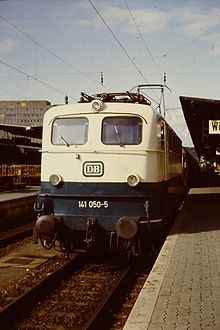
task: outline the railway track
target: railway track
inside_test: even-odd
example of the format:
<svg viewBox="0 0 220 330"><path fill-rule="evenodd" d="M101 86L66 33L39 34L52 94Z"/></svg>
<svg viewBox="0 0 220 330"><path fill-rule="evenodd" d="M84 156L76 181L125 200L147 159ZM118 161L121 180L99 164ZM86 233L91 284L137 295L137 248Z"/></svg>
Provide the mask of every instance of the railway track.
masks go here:
<svg viewBox="0 0 220 330"><path fill-rule="evenodd" d="M48 296L63 279L64 281L67 273L68 275L70 271L75 271L79 266L80 268L85 260L84 256L80 255L75 258L68 261L61 265L58 269L53 272L46 274L43 279L39 281L33 285L32 282L25 282L22 287L15 292L15 296L7 297L8 304L5 305L0 311L0 322L2 329L16 329L16 323L22 315L22 319L38 302L43 300L48 293Z"/></svg>
<svg viewBox="0 0 220 330"><path fill-rule="evenodd" d="M128 289L128 286L134 284L134 274L130 267L120 267L108 264L93 264L86 262L87 258L86 255L79 255L42 281L31 288L25 288L20 296L15 298L7 305L0 310L0 324L3 329L60 329L68 328L75 329L102 329L108 317L109 311L112 310L116 301L120 301L122 297Z"/></svg>
<svg viewBox="0 0 220 330"><path fill-rule="evenodd" d="M17 227L2 230L0 233L0 248L5 247L5 246L15 242L15 241L20 240L32 235L33 226L33 222L25 224L15 226Z"/></svg>
<svg viewBox="0 0 220 330"><path fill-rule="evenodd" d="M77 329L122 329L127 317L146 278L157 255L156 249L148 260L148 265L141 269L120 267L110 264L87 263L84 267L84 264L88 258L87 254L80 255L72 260L54 257L49 261L50 266L45 265L36 272L33 271L28 277L36 279L38 281L28 281L24 280L24 287L22 280L17 286L20 295L11 290L5 299L4 294L0 299L0 306L4 306L0 310L0 324L2 329L60 329L68 328ZM57 263L57 266L52 266L52 263ZM4 301L9 303L5 305Z"/></svg>

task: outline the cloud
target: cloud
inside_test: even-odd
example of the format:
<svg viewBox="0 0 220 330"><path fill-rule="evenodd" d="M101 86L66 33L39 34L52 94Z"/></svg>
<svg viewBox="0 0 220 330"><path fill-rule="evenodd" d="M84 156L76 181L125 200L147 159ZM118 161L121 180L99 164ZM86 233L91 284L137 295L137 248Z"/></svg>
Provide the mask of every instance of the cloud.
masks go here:
<svg viewBox="0 0 220 330"><path fill-rule="evenodd" d="M212 8L208 11L202 12L198 9L194 8L184 8L182 9L178 12L176 12L176 20L178 20L181 25L181 29L183 33L192 38L198 37L202 34L206 34L209 31L214 28L220 27L220 8Z"/></svg>
<svg viewBox="0 0 220 330"><path fill-rule="evenodd" d="M134 20L138 27L142 33L150 33L158 31L164 28L165 24L169 21L169 16L167 13L160 11L148 9L139 9L131 11L133 18L129 12L126 8L122 9L117 7L110 6L103 9L99 11L101 16L111 28L117 29L120 28L124 32L130 34L136 34L137 30L134 24ZM104 27L103 23L100 17L96 17L93 21L90 21L95 27L100 29Z"/></svg>
<svg viewBox="0 0 220 330"><path fill-rule="evenodd" d="M165 28L167 23L169 22L170 17L169 13L165 13L165 12L147 9L143 10L135 10L132 12L132 16L133 16L138 27L141 32L141 33L148 34L150 33L159 31ZM131 33L137 33L133 20L131 18L130 13L128 19L127 24L127 28L126 30Z"/></svg>
<svg viewBox="0 0 220 330"><path fill-rule="evenodd" d="M203 47L200 57L216 56L220 54L220 18L220 8L210 8L209 10L203 11L197 8L187 8L185 7L176 12L175 20L179 27L179 31L192 43L198 40L203 43Z"/></svg>
<svg viewBox="0 0 220 330"><path fill-rule="evenodd" d="M16 41L10 38L7 38L1 41L0 42L0 52L9 52L13 51L16 47L17 43Z"/></svg>
<svg viewBox="0 0 220 330"><path fill-rule="evenodd" d="M97 9L101 16L111 28L118 29L129 34L136 34L137 30L134 23L134 19L142 34L147 34L164 30L170 25L174 27L178 27L180 32L187 37L194 38L198 37L209 32L209 30L220 26L220 8L213 7L208 10L205 10L200 7L185 4L179 8L173 8L171 11L146 8L131 10L133 19L127 8L121 8L114 6L105 6L101 9ZM94 18L88 20L86 25L84 20L83 22L84 26L89 24L98 29L104 28L103 22L97 14ZM78 23L82 24L82 21Z"/></svg>
<svg viewBox="0 0 220 330"><path fill-rule="evenodd" d="M220 53L220 32L213 32L207 35L203 36L202 40L206 43L207 47L206 46L205 56L218 56Z"/></svg>
<svg viewBox="0 0 220 330"><path fill-rule="evenodd" d="M130 5L130 12L124 4L116 5L109 5L109 1L98 2L92 1L97 12L92 7L87 1L79 0L78 2L74 1L72 5L66 7L62 5L56 6L52 11L53 14L59 22L59 23L68 21L73 31L77 31L77 27L86 29L90 28L100 30L105 30L106 28L103 19L114 32L122 32L128 34L137 34L136 23L142 34L145 35L162 31L170 28L186 37L191 39L199 37L204 34L208 33L212 29L220 26L220 10L217 6L208 8L202 6L195 1L193 5L193 1L187 2L177 1L175 6L170 9L162 9L145 7L140 9L133 9ZM133 18L131 16L131 11Z"/></svg>

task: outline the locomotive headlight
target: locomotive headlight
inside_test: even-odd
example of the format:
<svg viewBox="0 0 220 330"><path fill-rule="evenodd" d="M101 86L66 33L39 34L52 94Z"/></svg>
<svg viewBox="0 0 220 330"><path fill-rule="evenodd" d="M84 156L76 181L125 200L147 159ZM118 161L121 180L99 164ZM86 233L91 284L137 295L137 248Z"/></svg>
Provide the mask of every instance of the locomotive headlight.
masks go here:
<svg viewBox="0 0 220 330"><path fill-rule="evenodd" d="M128 185L132 187L137 186L137 184L138 184L140 180L138 176L139 175L133 174L131 176L130 174L127 178L127 181Z"/></svg>
<svg viewBox="0 0 220 330"><path fill-rule="evenodd" d="M52 174L49 178L49 180L50 184L56 187L62 182L62 177L58 174Z"/></svg>
<svg viewBox="0 0 220 330"><path fill-rule="evenodd" d="M101 111L104 107L104 105L102 101L100 100L93 100L91 103L92 109L96 111Z"/></svg>

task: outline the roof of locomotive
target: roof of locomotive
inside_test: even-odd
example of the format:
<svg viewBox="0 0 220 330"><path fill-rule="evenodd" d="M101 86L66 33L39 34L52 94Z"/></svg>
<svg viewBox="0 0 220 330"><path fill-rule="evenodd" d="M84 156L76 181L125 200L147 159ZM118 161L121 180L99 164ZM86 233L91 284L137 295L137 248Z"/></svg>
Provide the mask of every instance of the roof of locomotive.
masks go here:
<svg viewBox="0 0 220 330"><path fill-rule="evenodd" d="M91 95L89 95L83 92L81 92L81 96L79 102L80 103L92 102L94 100L100 100L104 102L129 103L137 103L142 104L151 105L151 102L147 97L140 93L132 93L128 91L124 92L108 93L102 93Z"/></svg>
<svg viewBox="0 0 220 330"><path fill-rule="evenodd" d="M156 84L152 85L144 84L146 85L138 85L133 88L129 91L119 92L107 92L99 93L91 95L81 92L80 98L78 102L73 104L68 102L68 98L66 98L66 104L60 105L56 105L52 107L45 113L44 118L44 125L47 121L50 122L54 118L85 113L101 113L105 114L105 110L110 111L114 114L119 111L124 112L126 107L126 113L135 114L137 115L137 113L144 117L147 116L160 118L165 120L162 114L161 109L161 101L163 104L163 97L161 97L159 102L156 101L143 91L141 90L149 89L153 90L155 88L160 89L162 94L164 89L165 85ZM155 106L151 105L153 100L154 105ZM135 92L131 91L135 88ZM129 109L126 105L130 105ZM109 107L111 103L113 106ZM116 107L120 105L120 108ZM163 106L164 109L164 103Z"/></svg>
<svg viewBox="0 0 220 330"><path fill-rule="evenodd" d="M77 103L71 104L56 105L47 110L44 116L44 120L49 120L49 121L53 118L60 116L69 115L73 115L86 112L100 113L101 112L105 113L105 110L109 107L110 103L114 109L111 109L113 112L116 111L118 112L117 105L125 106L129 104L130 108L126 110L128 114L129 112L134 114L135 107L140 106L149 108L148 115L152 114L153 115L158 115L155 111L151 105L151 101L146 97L142 94L138 93L125 92L109 93L103 93L92 95L91 96L82 92L80 99ZM94 104L98 105L98 109Z"/></svg>

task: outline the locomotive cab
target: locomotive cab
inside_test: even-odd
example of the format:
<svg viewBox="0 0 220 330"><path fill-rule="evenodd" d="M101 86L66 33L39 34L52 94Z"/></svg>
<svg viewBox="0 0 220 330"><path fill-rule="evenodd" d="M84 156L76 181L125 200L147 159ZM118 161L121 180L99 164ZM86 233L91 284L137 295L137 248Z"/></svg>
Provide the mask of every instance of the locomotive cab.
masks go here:
<svg viewBox="0 0 220 330"><path fill-rule="evenodd" d="M44 117L42 155L41 192L35 205L38 216L35 228L35 242L39 238L43 246L48 249L58 247L62 251L70 253L79 249L101 248L111 253L119 253L130 255L145 254L150 241L151 231L163 224L164 216L181 192L181 153L179 158L178 152L181 147L180 139L172 137L172 131L163 119L150 105L150 101L140 93L128 93L100 94L92 97L82 93L81 103L73 105L56 106L48 110ZM170 152L170 138L175 146L175 152Z"/></svg>

